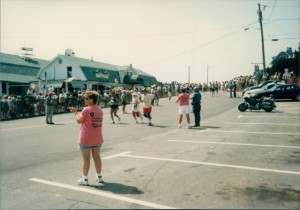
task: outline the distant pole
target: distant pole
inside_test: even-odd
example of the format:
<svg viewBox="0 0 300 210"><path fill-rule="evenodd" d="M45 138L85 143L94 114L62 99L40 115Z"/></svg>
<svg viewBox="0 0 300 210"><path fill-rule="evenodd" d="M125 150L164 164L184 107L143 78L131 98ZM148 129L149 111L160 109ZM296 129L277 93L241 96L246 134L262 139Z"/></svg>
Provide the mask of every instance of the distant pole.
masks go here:
<svg viewBox="0 0 300 210"><path fill-rule="evenodd" d="M47 76L47 72L44 72L45 78L45 95L48 94L48 87L47 89L48 83Z"/></svg>
<svg viewBox="0 0 300 210"><path fill-rule="evenodd" d="M190 66L188 66L188 82L190 85Z"/></svg>
<svg viewBox="0 0 300 210"><path fill-rule="evenodd" d="M208 83L208 79L209 67L208 62L207 64L207 85Z"/></svg>
<svg viewBox="0 0 300 210"><path fill-rule="evenodd" d="M258 12L260 25L261 31L261 37L262 47L263 63L263 69L265 73L266 70L265 55L264 41L263 28L262 21L263 17L262 16L262 12L260 8L260 4L258 2L258 6L259 10Z"/></svg>

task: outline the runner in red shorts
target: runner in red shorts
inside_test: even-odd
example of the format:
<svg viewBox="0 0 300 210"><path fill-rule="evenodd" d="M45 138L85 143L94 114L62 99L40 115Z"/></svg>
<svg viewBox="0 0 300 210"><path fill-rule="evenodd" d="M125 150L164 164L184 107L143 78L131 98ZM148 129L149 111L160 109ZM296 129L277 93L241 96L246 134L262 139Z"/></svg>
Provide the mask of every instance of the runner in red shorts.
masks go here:
<svg viewBox="0 0 300 210"><path fill-rule="evenodd" d="M143 89L142 90L143 96L142 94L142 99L141 99L143 103L143 112L145 117L148 118L149 121L148 126L152 126L151 120L152 120L151 114L152 108L151 102L154 97L155 96L151 94L147 94L147 92L145 88Z"/></svg>

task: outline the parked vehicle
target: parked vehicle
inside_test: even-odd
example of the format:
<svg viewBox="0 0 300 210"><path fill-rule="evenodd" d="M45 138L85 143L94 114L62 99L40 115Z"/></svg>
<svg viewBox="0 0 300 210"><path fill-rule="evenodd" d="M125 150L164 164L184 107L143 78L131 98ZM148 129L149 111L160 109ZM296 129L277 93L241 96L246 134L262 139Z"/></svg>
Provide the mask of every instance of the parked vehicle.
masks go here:
<svg viewBox="0 0 300 210"><path fill-rule="evenodd" d="M260 110L262 109L266 111L266 112L270 112L276 107L273 96L271 94L271 97L263 97L259 99L257 99L251 96L250 97L246 96L242 97L244 98L244 102L241 102L238 106L239 111L244 112L248 109L251 110Z"/></svg>
<svg viewBox="0 0 300 210"><path fill-rule="evenodd" d="M262 88L249 90L244 93L244 95L250 95L254 92L256 91L267 90L272 88L276 85L281 84L286 84L283 82L278 82L274 83L269 83L263 86Z"/></svg>
<svg viewBox="0 0 300 210"><path fill-rule="evenodd" d="M260 89L266 85L270 83L274 83L283 82L285 81L275 80L266 80L262 82L259 84L260 85L245 88L243 92L242 91L242 95L246 94L244 93L250 90L259 89Z"/></svg>
<svg viewBox="0 0 300 210"><path fill-rule="evenodd" d="M264 96L268 97L271 95L273 95L274 99L283 99L300 100L300 97L299 86L291 84L276 84L275 86L270 89L260 89L251 91L246 95L248 96L252 96L257 99L258 99Z"/></svg>

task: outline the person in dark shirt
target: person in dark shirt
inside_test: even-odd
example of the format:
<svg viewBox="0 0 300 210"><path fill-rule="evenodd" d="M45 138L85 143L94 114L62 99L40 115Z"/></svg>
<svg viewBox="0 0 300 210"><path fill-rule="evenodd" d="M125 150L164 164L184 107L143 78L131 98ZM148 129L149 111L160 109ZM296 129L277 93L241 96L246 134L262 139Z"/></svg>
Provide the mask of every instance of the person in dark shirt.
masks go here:
<svg viewBox="0 0 300 210"><path fill-rule="evenodd" d="M201 117L200 119L201 103L201 99L202 97L198 87L197 86L194 90L194 94L191 97L193 110L195 121L195 125L192 127L200 127L200 121Z"/></svg>

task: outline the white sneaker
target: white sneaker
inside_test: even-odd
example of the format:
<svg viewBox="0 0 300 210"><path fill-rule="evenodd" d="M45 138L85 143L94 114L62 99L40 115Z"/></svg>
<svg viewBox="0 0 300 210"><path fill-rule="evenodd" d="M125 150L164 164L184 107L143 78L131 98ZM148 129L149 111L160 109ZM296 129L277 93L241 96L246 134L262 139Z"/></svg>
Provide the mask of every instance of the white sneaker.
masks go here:
<svg viewBox="0 0 300 210"><path fill-rule="evenodd" d="M81 177L78 181L79 186L80 185L87 186L90 185L88 183L88 179L85 179Z"/></svg>
<svg viewBox="0 0 300 210"><path fill-rule="evenodd" d="M188 124L187 128L190 129L193 127L189 125Z"/></svg>
<svg viewBox="0 0 300 210"><path fill-rule="evenodd" d="M96 179L97 182L101 184L104 184L103 176L97 176Z"/></svg>
<svg viewBox="0 0 300 210"><path fill-rule="evenodd" d="M179 124L178 127L178 129L181 129L181 124Z"/></svg>
<svg viewBox="0 0 300 210"><path fill-rule="evenodd" d="M121 120L121 118L119 116L118 119L119 123Z"/></svg>

